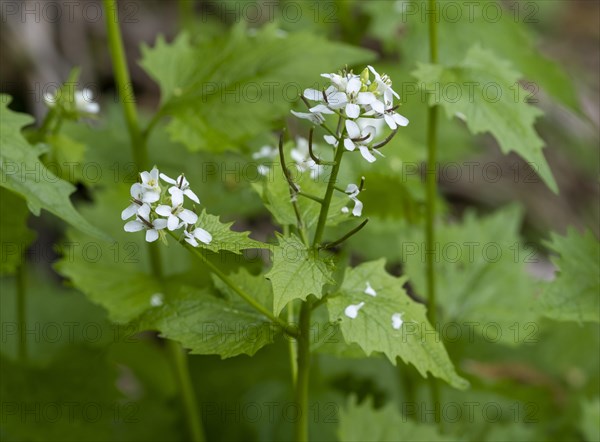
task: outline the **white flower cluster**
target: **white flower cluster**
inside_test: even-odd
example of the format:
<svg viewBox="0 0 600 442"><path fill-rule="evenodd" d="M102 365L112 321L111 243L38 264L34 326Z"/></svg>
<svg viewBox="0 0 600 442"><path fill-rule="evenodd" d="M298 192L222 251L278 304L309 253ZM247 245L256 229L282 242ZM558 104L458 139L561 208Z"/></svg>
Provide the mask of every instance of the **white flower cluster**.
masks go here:
<svg viewBox="0 0 600 442"><path fill-rule="evenodd" d="M93 92L89 89L86 88L82 90L78 90L74 92L74 103L75 111L82 114L94 115L99 113L100 109L99 104L93 100ZM43 99L45 103L49 108L53 108L59 100L59 94L45 93Z"/></svg>
<svg viewBox="0 0 600 442"><path fill-rule="evenodd" d="M155 166L150 172L146 171L140 173L141 183L134 183L130 188L131 200L130 205L122 211L121 216L122 220L127 220L135 216L134 220L128 221L123 228L128 232L146 231L146 242L154 242L162 235L165 228L171 231L182 229L185 237L185 241L195 247L199 245L198 241L208 244L212 241L212 234L197 226L198 218L197 214L183 206L185 197L198 204L200 203L198 196L189 188L189 183L182 173L176 180L160 173ZM169 184L168 196L163 194L158 177L163 181Z"/></svg>
<svg viewBox="0 0 600 442"><path fill-rule="evenodd" d="M318 103L309 108L309 112L291 112L297 117L308 120L318 125L325 124L325 116L336 114L345 119L345 134L342 140L332 135L325 135L324 140L331 145L336 146L342 141L344 148L350 151L359 150L364 159L370 162L374 162L376 158L372 152L380 154L377 150L372 148L379 124L382 120L393 132L400 126L408 126L408 119L397 113L394 98L399 99L399 95L392 89L392 83L388 76L378 74L372 66L367 66L359 76L345 70L339 74L322 74L322 77L328 78L331 83L325 90L307 89L303 92L303 98Z"/></svg>

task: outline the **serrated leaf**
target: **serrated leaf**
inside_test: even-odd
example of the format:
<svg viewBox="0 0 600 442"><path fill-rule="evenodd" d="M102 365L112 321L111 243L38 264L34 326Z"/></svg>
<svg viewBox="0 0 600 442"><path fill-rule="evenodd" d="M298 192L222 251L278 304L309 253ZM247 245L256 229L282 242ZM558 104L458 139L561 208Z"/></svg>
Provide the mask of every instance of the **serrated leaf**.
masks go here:
<svg viewBox="0 0 600 442"><path fill-rule="evenodd" d="M161 336L181 342L184 347L190 349L192 354L215 354L225 358L233 357L242 354L252 355L266 345L272 343L280 331L267 318L250 307L237 296L229 299L219 298L209 290L183 286L174 298L168 298L162 306L149 310L140 320L140 328L160 330ZM246 280L242 272L231 277L237 281ZM265 292L260 292L258 296L265 297Z"/></svg>
<svg viewBox="0 0 600 442"><path fill-rule="evenodd" d="M600 261L600 242L589 230L582 234L578 233L575 229L569 228L566 236L552 235L551 249L558 253L559 257L554 257L553 261L559 270L555 280L546 288L541 297L543 314L551 318L562 321L593 322L600 322L600 274L598 266Z"/></svg>
<svg viewBox="0 0 600 442"><path fill-rule="evenodd" d="M437 333L426 319L426 310L423 305L415 302L408 296L403 288L406 278L395 278L385 271L385 261L381 260L368 262L347 270L338 295L330 297L327 302L331 321L339 321L341 330L346 342L358 344L368 355L374 352L384 353L392 363L396 364L396 358L400 357L404 362L413 364L424 377L430 371L434 376L444 379L456 388L466 388L468 383L457 374ZM354 319L345 314L346 308L351 305L358 305L364 302ZM400 313L402 323L399 329L394 329L392 316ZM365 293L367 283L377 292L375 297Z"/></svg>
<svg viewBox="0 0 600 442"><path fill-rule="evenodd" d="M436 229L435 264L437 300L443 311L442 320L448 323L468 324L477 334L486 330L491 340L508 345L534 342L539 315L536 303L538 292L536 283L527 273L526 266L536 260L534 251L524 245L519 235L523 212L516 206L508 206L486 217L478 218L474 212L468 211L461 223L441 224ZM426 294L426 283L423 270L426 260L426 244L422 229L406 231L401 248L406 273L418 294Z"/></svg>
<svg viewBox="0 0 600 442"><path fill-rule="evenodd" d="M474 44L478 44L512 63L530 83L524 94L538 99L540 87L556 100L577 112L581 112L577 92L572 80L559 61L549 59L541 48L533 24L539 21L539 3L521 4L504 4L495 0L484 0L474 4L458 2L447 7L440 3L443 18L438 22L439 42L439 58L441 64L448 65L458 64L464 56L466 49ZM404 9L397 4L389 3L384 8L383 2L369 4L370 12L379 16L389 24L387 29L380 27L378 35L389 40L393 39L392 44L400 44L406 55L406 59L426 62L429 56L427 45L421 43L427 40L428 27L427 20L421 19L425 9L424 5L415 4ZM403 24L407 29L402 38L397 37ZM388 29L390 25L395 27L396 33ZM380 26L378 21L371 26Z"/></svg>
<svg viewBox="0 0 600 442"><path fill-rule="evenodd" d="M192 151L201 150L223 151L228 149L237 150L247 140L269 129L272 121L288 115L290 102L300 91L295 89L307 87L319 80L320 73L338 69L344 65L371 60L374 56L371 52L339 43L332 42L311 33L295 33L282 36L275 26L267 26L252 34L243 23L232 29L229 35L200 43L194 46L187 35L182 34L170 45L160 37L153 48L143 47L141 65L161 86L161 103L165 113L173 116L168 129L173 139L182 142ZM294 85L294 93L290 91L290 85Z"/></svg>
<svg viewBox="0 0 600 442"><path fill-rule="evenodd" d="M340 442L361 442L372 441L383 442L412 441L435 442L452 441L456 439L441 435L435 426L422 423L416 423L398 412L396 407L391 403L382 408L375 410L370 399L360 404L356 404L356 400L353 396L345 408L340 409L339 425L338 434Z"/></svg>
<svg viewBox="0 0 600 442"><path fill-rule="evenodd" d="M223 250L238 254L242 254L242 250L249 249L262 249L269 248L269 245L249 238L250 232L238 232L230 229L234 222L226 223L222 223L218 216L208 214L204 209L198 219L197 225L209 232L212 236L212 241L208 244L200 243L199 248L206 249L214 252L218 252Z"/></svg>
<svg viewBox="0 0 600 442"><path fill-rule="evenodd" d="M10 274L14 273L23 260L23 256L29 245L35 238L35 233L27 227L27 219L29 215L29 211L23 199L18 197L17 195L3 188L0 188L0 218L2 222L0 226L0 243L1 249L0 270L0 274Z"/></svg>
<svg viewBox="0 0 600 442"><path fill-rule="evenodd" d="M58 178L42 164L39 158L40 151L26 141L20 132L22 127L31 123L34 119L28 115L14 112L8 108L9 100L6 95L0 95L0 141L2 148L0 155L1 174L0 179L1 186L13 191L26 199L29 209L36 215L40 214L41 209L47 210L78 229L98 238L109 239L106 235L97 228L92 225L77 212L69 199L69 195L75 191L75 187L69 183Z"/></svg>
<svg viewBox="0 0 600 442"><path fill-rule="evenodd" d="M534 121L542 114L541 110L523 102L522 94L515 96L515 90L521 89L518 84L521 74L513 69L510 63L500 58L490 51L475 45L470 49L462 62L448 67L429 64L419 64L413 74L429 90L438 92L429 93L429 105L441 105L450 119L457 116L464 120L469 130L474 134L489 132L495 137L504 153L516 152L530 164L551 190L558 194L558 188L542 151L544 143L535 131ZM446 96L450 88L457 91L455 97Z"/></svg>
<svg viewBox="0 0 600 442"><path fill-rule="evenodd" d="M273 247L273 267L264 277L270 280L273 288L273 311L277 316L289 302L295 299L306 300L309 294L321 299L324 284L333 283L331 264L319 257L317 251L307 250L306 246L295 236L284 236L277 233L278 245Z"/></svg>

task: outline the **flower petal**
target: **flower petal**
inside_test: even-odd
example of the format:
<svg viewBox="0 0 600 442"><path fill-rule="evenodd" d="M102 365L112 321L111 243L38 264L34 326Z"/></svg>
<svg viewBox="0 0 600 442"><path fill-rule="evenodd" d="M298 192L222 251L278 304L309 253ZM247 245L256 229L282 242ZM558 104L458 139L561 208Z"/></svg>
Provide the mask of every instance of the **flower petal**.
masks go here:
<svg viewBox="0 0 600 442"><path fill-rule="evenodd" d="M385 114L384 117L385 122L387 123L391 130L395 130L397 127L397 125L392 116L388 114Z"/></svg>
<svg viewBox="0 0 600 442"><path fill-rule="evenodd" d="M198 196L190 189L186 189L183 193L191 200L198 204L200 204L200 202Z"/></svg>
<svg viewBox="0 0 600 442"><path fill-rule="evenodd" d="M355 205L352 211L352 213L355 217L359 217L362 215L363 203L357 199L356 198L352 198L355 203Z"/></svg>
<svg viewBox="0 0 600 442"><path fill-rule="evenodd" d="M199 227L197 227L194 231L193 233L196 238L202 242L209 245L212 240L212 236L210 233L203 229Z"/></svg>
<svg viewBox="0 0 600 442"><path fill-rule="evenodd" d="M182 220L188 224L194 224L196 223L198 219L198 215L190 210L187 209L183 209L178 215L181 220Z"/></svg>
<svg viewBox="0 0 600 442"><path fill-rule="evenodd" d="M360 92L357 97L357 98L356 102L361 105L369 105L374 102L377 101L376 96L371 92Z"/></svg>
<svg viewBox="0 0 600 442"><path fill-rule="evenodd" d="M132 203L125 209L121 212L121 220L125 220L136 214L139 207L136 203Z"/></svg>
<svg viewBox="0 0 600 442"><path fill-rule="evenodd" d="M345 138L344 141L344 147L349 151L354 151L356 147L354 143L351 139L347 138Z"/></svg>
<svg viewBox="0 0 600 442"><path fill-rule="evenodd" d="M165 228L167 225L168 221L165 219L157 219L153 221L153 225L156 230L160 230Z"/></svg>
<svg viewBox="0 0 600 442"><path fill-rule="evenodd" d="M142 181L144 184L148 183L152 178L151 174L149 172L145 171L144 171L140 173L140 174Z"/></svg>
<svg viewBox="0 0 600 442"><path fill-rule="evenodd" d="M324 137L323 137L326 143L331 145L333 146L337 146L338 144L338 142L337 138L331 135L324 135Z"/></svg>
<svg viewBox="0 0 600 442"><path fill-rule="evenodd" d="M142 202L147 203L152 203L157 202L160 198L160 193L152 190L146 190L142 195Z"/></svg>
<svg viewBox="0 0 600 442"><path fill-rule="evenodd" d="M171 199L173 206L178 206L183 204L184 200L184 192L180 189L176 187L170 187L168 190L171 196Z"/></svg>
<svg viewBox="0 0 600 442"><path fill-rule="evenodd" d="M160 205L156 207L155 211L158 215L167 217L171 216L172 209L173 208L167 205Z"/></svg>
<svg viewBox="0 0 600 442"><path fill-rule="evenodd" d="M366 146L360 145L359 148L360 152L364 159L368 161L370 163L374 162L376 159L375 157Z"/></svg>
<svg viewBox="0 0 600 442"><path fill-rule="evenodd" d="M352 103L347 103L345 109L346 114L348 118L350 118L354 119L359 117L360 115L360 106L356 104Z"/></svg>
<svg viewBox="0 0 600 442"><path fill-rule="evenodd" d="M143 204L138 210L137 214L146 220L149 220L150 216L151 207L147 204Z"/></svg>
<svg viewBox="0 0 600 442"><path fill-rule="evenodd" d="M362 86L362 82L358 76L355 76L349 80L346 89L346 93L349 94L357 94L360 90Z"/></svg>
<svg viewBox="0 0 600 442"><path fill-rule="evenodd" d="M347 120L345 126L346 124L346 130L348 134L349 138L353 139L360 138L361 132L359 127L357 123L356 122Z"/></svg>
<svg viewBox="0 0 600 442"><path fill-rule="evenodd" d="M169 231L172 231L177 229L179 224L179 219L174 215L169 215L167 222L167 227ZM160 220L155 220L155 224L156 226L156 222Z"/></svg>
<svg viewBox="0 0 600 442"><path fill-rule="evenodd" d="M303 96L306 98L312 101L323 101L323 97L322 92L316 89L309 89L304 89Z"/></svg>
<svg viewBox="0 0 600 442"><path fill-rule="evenodd" d="M124 225L124 230L127 232L135 232L143 230L146 226L141 222L137 220L133 220L131 221L130 221Z"/></svg>
<svg viewBox="0 0 600 442"><path fill-rule="evenodd" d="M169 177L163 173L161 173L160 176L161 179L166 182L170 184L176 185L177 184L176 180L173 179Z"/></svg>
<svg viewBox="0 0 600 442"><path fill-rule="evenodd" d="M393 116L394 121L400 126L404 127L408 125L409 124L409 120L405 117L397 113L394 113Z"/></svg>
<svg viewBox="0 0 600 442"><path fill-rule="evenodd" d="M159 235L158 231L154 229L148 229L146 233L145 240L148 242L153 242L157 240L159 236Z"/></svg>

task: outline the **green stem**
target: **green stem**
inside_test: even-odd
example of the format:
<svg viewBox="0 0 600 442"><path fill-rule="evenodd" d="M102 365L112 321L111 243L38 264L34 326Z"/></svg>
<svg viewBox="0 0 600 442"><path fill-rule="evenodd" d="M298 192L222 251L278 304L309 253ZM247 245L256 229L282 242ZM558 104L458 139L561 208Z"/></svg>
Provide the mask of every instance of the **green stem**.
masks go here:
<svg viewBox="0 0 600 442"><path fill-rule="evenodd" d="M334 160L335 164L332 168L327 188L322 202L317 225L313 242L313 247L317 247L321 242L325 227L331 202L332 196L336 186L335 185L340 168L342 156L344 152L344 147L338 144Z"/></svg>
<svg viewBox="0 0 600 442"><path fill-rule="evenodd" d="M302 303L299 319L300 336L298 338L297 348L298 354L297 358L298 370L296 386L296 401L299 411L298 421L296 421L295 436L296 442L306 442L309 440L308 435L308 391L310 367L310 320L312 308L310 302L307 301Z"/></svg>
<svg viewBox="0 0 600 442"><path fill-rule="evenodd" d="M109 47L119 99L123 110L131 142L133 157L137 166L143 170L147 167L148 159L146 139L140 128L132 85L124 52L123 43L119 25L117 8L115 0L103 0L105 11ZM166 340L171 353L176 376L178 380L190 434L194 442L201 442L205 441L202 423L190 377L189 368L180 344ZM163 275L160 252L156 245L149 243L148 248L153 273L160 281Z"/></svg>
<svg viewBox="0 0 600 442"><path fill-rule="evenodd" d="M178 16L180 27L181 29L189 32L193 29L194 17L194 0L178 0Z"/></svg>
<svg viewBox="0 0 600 442"><path fill-rule="evenodd" d="M435 229L434 225L436 216L437 178L436 173L437 151L437 133L438 107L434 105L428 108L427 129L427 160L426 183L426 223L425 227L426 249L426 273L428 308L427 312L429 321L435 329L437 316L435 269L434 251L435 245ZM437 0L429 0L429 36L430 62L435 65L438 61ZM441 415L439 383L432 377L430 381L431 397L433 403L436 422L440 422Z"/></svg>
<svg viewBox="0 0 600 442"><path fill-rule="evenodd" d="M133 153L134 159L138 166L143 169L147 167L147 161L148 161L145 141L139 125L132 85L125 55L121 33L119 26L117 6L115 0L103 0L106 16L106 22L109 46L117 88L118 96L122 106L133 149Z"/></svg>
<svg viewBox="0 0 600 442"><path fill-rule="evenodd" d="M191 440L195 442L201 442L205 440L201 417L195 396L194 390L190 374L187 357L181 346L178 342L170 340L166 340L167 349L171 356L174 368L181 393L187 420L192 438Z"/></svg>
<svg viewBox="0 0 600 442"><path fill-rule="evenodd" d="M26 362L28 357L26 335L25 331L27 326L26 321L26 267L24 259L23 262L17 267L16 276L17 314L19 334L18 357L21 362Z"/></svg>

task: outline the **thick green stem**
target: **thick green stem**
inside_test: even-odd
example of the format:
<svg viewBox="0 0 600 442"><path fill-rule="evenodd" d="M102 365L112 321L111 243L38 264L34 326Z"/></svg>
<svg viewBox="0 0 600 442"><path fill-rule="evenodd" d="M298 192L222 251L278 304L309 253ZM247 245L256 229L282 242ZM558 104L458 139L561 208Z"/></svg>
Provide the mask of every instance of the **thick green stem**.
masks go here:
<svg viewBox="0 0 600 442"><path fill-rule="evenodd" d="M28 357L26 335L25 331L27 326L26 321L26 267L24 259L23 262L17 267L16 276L16 291L17 299L16 299L19 336L18 355L19 361L26 362Z"/></svg>
<svg viewBox="0 0 600 442"><path fill-rule="evenodd" d="M203 426L192 383L186 354L179 343L175 341L166 340L166 345L174 366L174 369L181 394L191 437L191 440L195 442L201 442L205 440Z"/></svg>
<svg viewBox="0 0 600 442"><path fill-rule="evenodd" d="M428 148L426 179L426 225L425 229L426 247L426 273L428 308L428 318L433 327L436 328L437 318L436 288L435 273L435 226L436 208L435 203L437 195L437 134L438 106L434 105L428 108L427 131L427 150ZM437 0L429 0L429 36L430 62L435 65L438 61L437 8ZM436 422L440 422L441 410L439 384L433 376L430 380L431 394Z"/></svg>
<svg viewBox="0 0 600 442"><path fill-rule="evenodd" d="M296 442L306 442L309 440L308 435L308 391L310 367L310 320L312 308L309 301L305 301L302 305L300 312L299 321L300 335L298 338L298 355L297 359L298 363L298 370L296 386L296 404L299 410L298 418L296 422L295 435Z"/></svg>
<svg viewBox="0 0 600 442"><path fill-rule="evenodd" d="M132 85L125 55L121 33L119 25L117 8L115 0L103 0L106 16L106 20L109 48L111 56L118 94L119 99L122 106L133 149L133 155L138 167L143 169L147 167L147 153L144 139L139 125Z"/></svg>
<svg viewBox="0 0 600 442"><path fill-rule="evenodd" d="M117 7L115 0L103 0L105 11L109 47L119 99L123 110L131 142L133 157L137 166L143 170L147 168L148 158L146 143L146 138L140 128L132 85L126 59L119 25ZM189 369L186 358L179 343L166 341L171 354L175 373L179 386L191 438L195 442L201 442L205 441L202 423L190 377ZM160 280L163 275L160 251L155 244L149 244L148 248L153 274Z"/></svg>
<svg viewBox="0 0 600 442"><path fill-rule="evenodd" d="M344 148L340 143L337 148L334 160L335 164L332 168L327 188L324 196L322 200L321 208L317 225L313 242L313 247L317 247L321 242L327 219L333 193L335 189L335 185L340 168L342 156L344 152Z"/></svg>

